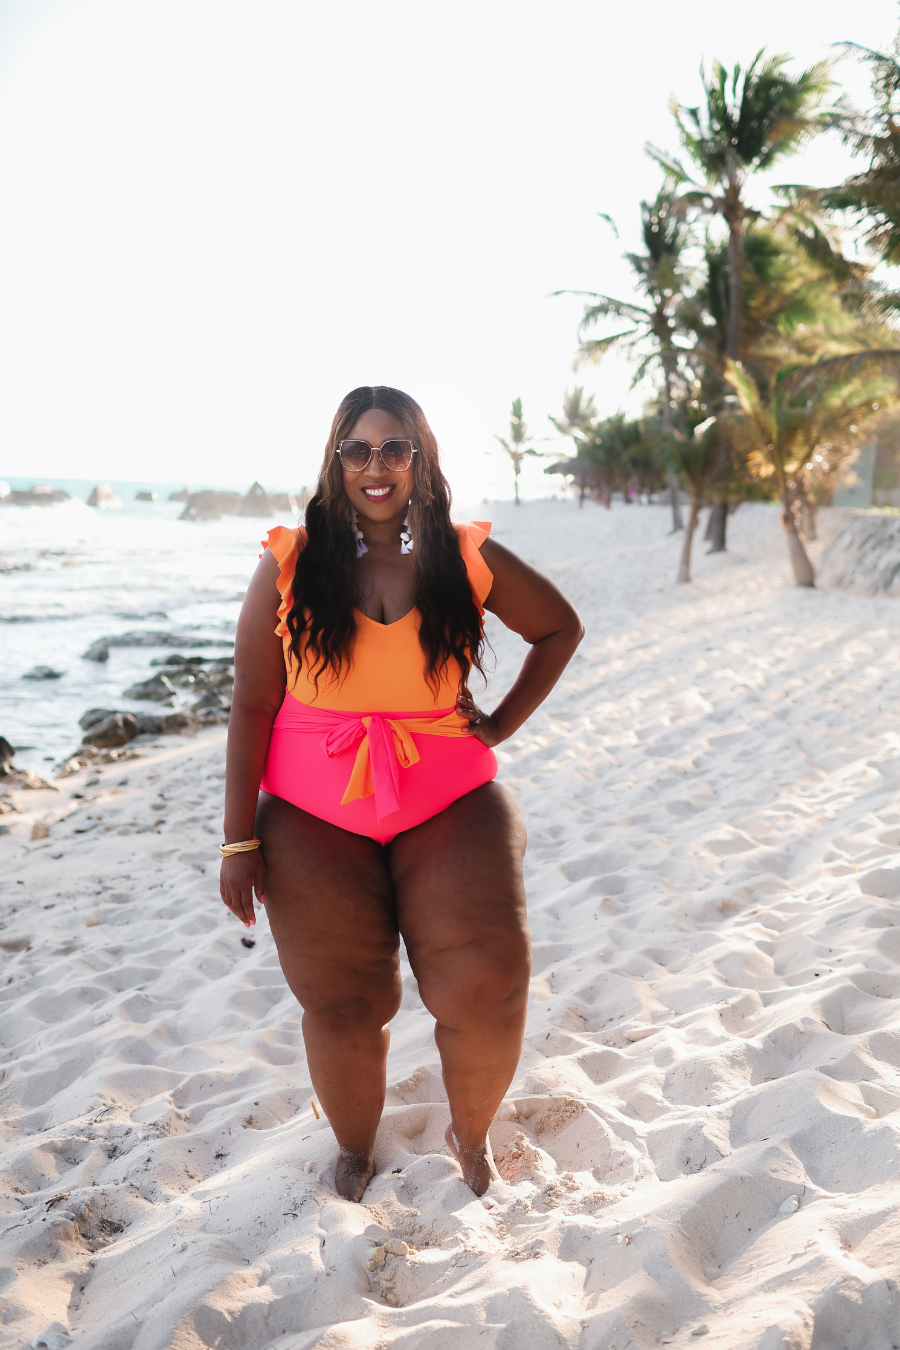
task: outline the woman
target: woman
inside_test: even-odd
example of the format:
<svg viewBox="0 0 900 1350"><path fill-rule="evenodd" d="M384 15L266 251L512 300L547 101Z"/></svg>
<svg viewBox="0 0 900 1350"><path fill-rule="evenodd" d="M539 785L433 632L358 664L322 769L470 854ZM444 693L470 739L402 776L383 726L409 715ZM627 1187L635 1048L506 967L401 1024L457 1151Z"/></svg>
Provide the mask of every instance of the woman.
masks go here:
<svg viewBox="0 0 900 1350"><path fill-rule="evenodd" d="M487 1130L515 1072L522 1045L531 968L522 867L525 826L508 791L494 781L498 764L491 748L511 736L551 692L584 633L578 613L553 585L475 526L451 526L449 489L439 467L437 442L415 400L389 387L360 387L344 398L335 417L304 530L273 529L246 597L237 629L234 693L229 727L221 895L247 927L254 923L253 892L266 906L285 978L304 1010L303 1031L312 1082L340 1146L335 1183L340 1195L358 1202L375 1172L372 1149L384 1102L390 1021L401 1005L400 935L425 1006L434 1017L451 1117L446 1138L472 1191L481 1196L495 1177ZM491 715L476 706L467 687L472 670L482 673L482 604L532 645L518 678Z"/></svg>

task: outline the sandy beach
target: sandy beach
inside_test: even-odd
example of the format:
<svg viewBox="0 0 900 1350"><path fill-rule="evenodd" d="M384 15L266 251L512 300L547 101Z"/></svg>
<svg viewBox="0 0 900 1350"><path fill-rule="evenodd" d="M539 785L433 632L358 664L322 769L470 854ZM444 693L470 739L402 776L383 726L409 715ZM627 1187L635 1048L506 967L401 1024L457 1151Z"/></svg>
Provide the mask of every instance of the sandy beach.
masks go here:
<svg viewBox="0 0 900 1350"><path fill-rule="evenodd" d="M526 872L535 956L524 1058L491 1135L503 1181L477 1200L442 1141L448 1115L429 1018L405 963L403 1007L392 1027L388 1100L378 1140L378 1174L359 1206L335 1196L333 1134L313 1110L297 1006L283 981L263 910L249 937L217 895L225 727L142 747L142 756L61 779L57 791L19 792L0 843L0 937L2 1176L0 1187L0 1346L121 1350L388 1350L624 1350L662 1345L764 1350L888 1350L900 1341L900 721L900 601L793 587L775 507L742 506L730 525L728 554L708 558L698 537L692 586L673 584L680 543L663 508L552 502L488 507L498 538L554 578L582 610L588 635L558 689L498 757L530 830ZM497 695L511 681L523 644L493 628ZM34 821L50 832L32 843Z"/></svg>

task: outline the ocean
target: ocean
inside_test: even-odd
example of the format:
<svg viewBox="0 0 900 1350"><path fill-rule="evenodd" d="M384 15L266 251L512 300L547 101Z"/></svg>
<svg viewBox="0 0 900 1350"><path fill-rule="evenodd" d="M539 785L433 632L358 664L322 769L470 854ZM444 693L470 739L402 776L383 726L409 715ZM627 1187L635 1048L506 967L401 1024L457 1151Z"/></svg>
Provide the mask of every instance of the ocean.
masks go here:
<svg viewBox="0 0 900 1350"><path fill-rule="evenodd" d="M85 505L94 482L52 480L52 486L69 490L72 500L48 507L0 506L0 732L16 749L16 765L43 773L81 743L80 717L89 707L154 712L158 705L123 698L123 690L152 674L151 659L181 651L189 653L191 636L232 641L241 602L268 527L299 523L294 515L282 512L269 519L226 516L218 521L178 521L184 503L167 501L169 493L185 484L112 483L124 503L121 510L99 510ZM86 648L99 638L140 630L159 630L185 636L184 647L113 647L105 664L83 659ZM22 677L39 664L62 672L59 679L32 680ZM156 491L160 501L144 504L133 499L137 490ZM197 651L197 655L223 655L230 649L226 646ZM33 479L6 479L13 488L31 486Z"/></svg>

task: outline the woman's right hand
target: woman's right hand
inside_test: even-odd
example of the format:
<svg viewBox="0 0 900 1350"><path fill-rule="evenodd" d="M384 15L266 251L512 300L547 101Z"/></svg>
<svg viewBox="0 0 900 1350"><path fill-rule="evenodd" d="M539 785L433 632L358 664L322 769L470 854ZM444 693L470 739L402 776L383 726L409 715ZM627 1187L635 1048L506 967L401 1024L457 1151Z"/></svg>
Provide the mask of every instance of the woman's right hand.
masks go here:
<svg viewBox="0 0 900 1350"><path fill-rule="evenodd" d="M260 903L264 903L264 885L265 867L260 848L251 851L234 854L223 858L220 873L220 894L224 903L247 928L255 925L255 914L253 900L254 891Z"/></svg>

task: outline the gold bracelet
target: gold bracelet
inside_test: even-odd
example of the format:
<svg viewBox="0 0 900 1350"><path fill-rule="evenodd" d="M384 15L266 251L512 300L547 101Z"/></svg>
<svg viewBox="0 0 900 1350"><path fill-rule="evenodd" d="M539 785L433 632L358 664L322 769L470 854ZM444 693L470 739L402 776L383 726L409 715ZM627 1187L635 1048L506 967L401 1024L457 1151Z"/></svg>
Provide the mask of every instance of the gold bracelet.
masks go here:
<svg viewBox="0 0 900 1350"><path fill-rule="evenodd" d="M219 846L220 855L224 858L239 853L251 851L260 848L262 842L257 837L250 840L228 844L223 844Z"/></svg>

